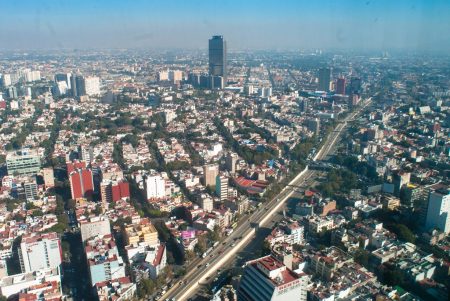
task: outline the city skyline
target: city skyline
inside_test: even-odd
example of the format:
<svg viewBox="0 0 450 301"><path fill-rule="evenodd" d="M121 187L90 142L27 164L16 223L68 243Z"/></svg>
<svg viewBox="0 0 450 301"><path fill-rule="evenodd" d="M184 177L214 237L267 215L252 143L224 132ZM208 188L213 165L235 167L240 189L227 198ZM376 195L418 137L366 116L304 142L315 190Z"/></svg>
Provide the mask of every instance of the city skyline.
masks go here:
<svg viewBox="0 0 450 301"><path fill-rule="evenodd" d="M219 34L227 37L232 49L296 49L300 48L349 49L367 50L372 49L402 49L444 51L450 49L450 39L446 33L449 29L450 5L447 1L397 1L393 1L347 1L336 3L329 1L319 1L312 3L304 1L285 1L281 4L274 1L249 1L242 3L235 1L228 1L220 5L201 1L193 3L184 3L180 1L146 3L141 1L133 2L132 6L116 1L80 1L76 3L45 1L36 2L28 1L3 3L3 14L0 25L3 29L0 33L0 39L7 42L1 46L0 50L21 49L51 49L134 48L160 49L164 48L207 49L205 41L210 36Z"/></svg>

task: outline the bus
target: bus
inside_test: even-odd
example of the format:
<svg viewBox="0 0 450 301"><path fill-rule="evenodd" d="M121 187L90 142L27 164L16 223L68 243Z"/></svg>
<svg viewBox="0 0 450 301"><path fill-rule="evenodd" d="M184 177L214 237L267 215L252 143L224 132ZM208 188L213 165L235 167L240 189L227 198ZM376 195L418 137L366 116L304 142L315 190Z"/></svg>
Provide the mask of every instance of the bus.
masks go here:
<svg viewBox="0 0 450 301"><path fill-rule="evenodd" d="M202 258L205 258L213 249L213 247L210 248L203 253Z"/></svg>

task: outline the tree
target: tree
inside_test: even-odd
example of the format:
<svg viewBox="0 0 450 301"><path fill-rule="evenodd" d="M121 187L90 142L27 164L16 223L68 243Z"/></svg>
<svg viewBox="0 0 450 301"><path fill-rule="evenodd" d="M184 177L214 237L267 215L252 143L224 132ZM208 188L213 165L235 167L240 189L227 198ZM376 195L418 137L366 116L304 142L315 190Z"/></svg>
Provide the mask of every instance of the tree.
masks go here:
<svg viewBox="0 0 450 301"><path fill-rule="evenodd" d="M214 241L219 241L221 237L221 230L219 226L217 225L215 225L213 231L209 231L208 234L208 236L209 240Z"/></svg>
<svg viewBox="0 0 450 301"><path fill-rule="evenodd" d="M193 260L195 259L195 253L193 251L189 250L187 250L185 254L185 261L189 263Z"/></svg>
<svg viewBox="0 0 450 301"><path fill-rule="evenodd" d="M416 238L414 234L406 225L402 224L394 224L393 227L393 231L397 234L399 239L405 241L413 243L415 243Z"/></svg>
<svg viewBox="0 0 450 301"><path fill-rule="evenodd" d="M137 291L137 293L139 298L143 298L146 297L154 292L155 288L156 287L155 282L150 279L143 278L143 280L142 278L138 284Z"/></svg>
<svg viewBox="0 0 450 301"><path fill-rule="evenodd" d="M198 236L198 241L194 248L194 251L198 254L202 254L206 251L207 247L206 240L204 236L200 236L199 238Z"/></svg>
<svg viewBox="0 0 450 301"><path fill-rule="evenodd" d="M365 267L368 267L369 261L369 257L370 253L367 251L363 249L358 249L354 254L353 256L355 261Z"/></svg>

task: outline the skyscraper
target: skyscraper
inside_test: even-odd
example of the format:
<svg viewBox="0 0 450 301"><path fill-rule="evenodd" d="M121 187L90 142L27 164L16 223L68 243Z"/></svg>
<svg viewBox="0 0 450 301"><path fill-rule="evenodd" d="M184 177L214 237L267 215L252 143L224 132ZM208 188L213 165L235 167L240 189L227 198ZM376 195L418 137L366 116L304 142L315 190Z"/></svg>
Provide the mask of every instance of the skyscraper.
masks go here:
<svg viewBox="0 0 450 301"><path fill-rule="evenodd" d="M345 95L346 83L346 79L343 77L339 78L338 77L336 84L336 94L338 94Z"/></svg>
<svg viewBox="0 0 450 301"><path fill-rule="evenodd" d="M215 76L220 76L224 78L224 82L226 83L227 71L227 66L226 53L227 55L226 46L226 42L223 38L223 36L213 36L209 41L209 71L210 75Z"/></svg>
<svg viewBox="0 0 450 301"><path fill-rule="evenodd" d="M319 90L322 91L326 91L328 92L329 90L331 78L331 69L329 68L320 68L319 71Z"/></svg>

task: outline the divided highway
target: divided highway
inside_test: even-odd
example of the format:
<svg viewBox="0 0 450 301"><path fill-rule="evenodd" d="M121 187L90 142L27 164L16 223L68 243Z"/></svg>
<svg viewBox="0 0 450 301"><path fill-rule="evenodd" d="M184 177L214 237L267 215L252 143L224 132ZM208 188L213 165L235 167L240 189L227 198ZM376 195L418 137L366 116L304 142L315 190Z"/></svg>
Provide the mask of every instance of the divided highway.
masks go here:
<svg viewBox="0 0 450 301"><path fill-rule="evenodd" d="M271 218L285 203L295 192L295 187L301 186L317 173L307 167L295 177L276 197L259 208L243 222L242 221L232 234L224 239L207 257L199 261L197 265L191 270L176 284L165 293L161 298L163 300L167 299L176 301L185 300L194 295L198 291L199 286L222 269L226 263L249 243L254 236L258 227L262 226L268 222ZM321 160L325 158L330 154L344 129L349 121L353 120L371 101L370 97L362 107L345 118L345 120L337 125L333 133L328 136L325 142L315 156L313 160Z"/></svg>

